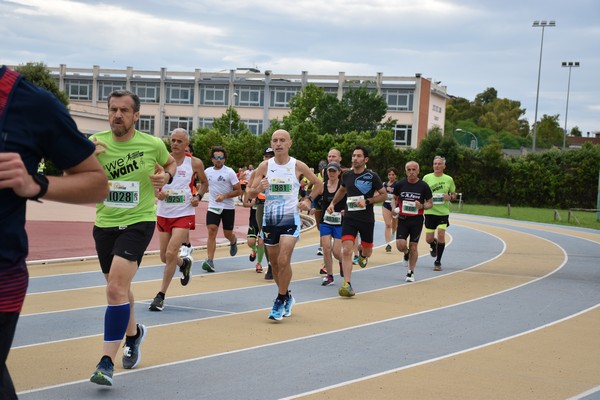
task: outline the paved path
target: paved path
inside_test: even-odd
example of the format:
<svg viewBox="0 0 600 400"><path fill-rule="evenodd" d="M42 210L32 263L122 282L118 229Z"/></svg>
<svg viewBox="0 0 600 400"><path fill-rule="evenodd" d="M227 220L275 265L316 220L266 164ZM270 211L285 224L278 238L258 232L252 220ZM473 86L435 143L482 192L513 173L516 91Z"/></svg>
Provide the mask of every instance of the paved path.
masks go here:
<svg viewBox="0 0 600 400"><path fill-rule="evenodd" d="M277 323L266 318L276 291L275 285L256 273L242 245L237 257L230 258L226 247L218 248L217 273L206 274L195 261L193 279L185 288L173 281L162 313L148 312L148 306L159 286L163 268L156 256L147 256L134 281L137 319L150 329L143 347L143 360L137 370L124 371L117 362L114 387L102 388L87 382L100 353L105 302L103 280L95 260L32 264L29 292L8 362L21 399L153 399L174 397L188 399L267 399L290 398L331 399L531 399L600 398L600 233L596 231L454 214L442 272L434 272L426 246L422 239L415 283L404 283L405 267L398 252L385 253L382 222L377 222L374 253L366 269L355 271L352 281L358 295L350 299L338 297L339 276L332 287L320 287L319 258L315 254L319 234L314 229L304 233L294 253L292 290L298 302L291 317ZM195 251L196 260L203 258L203 250Z"/></svg>

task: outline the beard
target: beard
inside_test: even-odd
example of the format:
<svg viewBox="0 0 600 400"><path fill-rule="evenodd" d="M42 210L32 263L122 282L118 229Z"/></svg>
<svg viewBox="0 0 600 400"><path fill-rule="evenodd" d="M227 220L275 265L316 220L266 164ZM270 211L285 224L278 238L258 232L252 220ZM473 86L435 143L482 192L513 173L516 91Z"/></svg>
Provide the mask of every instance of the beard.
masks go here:
<svg viewBox="0 0 600 400"><path fill-rule="evenodd" d="M123 123L112 123L111 126L112 133L117 137L121 137L126 135L126 134L130 132L132 125L126 125Z"/></svg>

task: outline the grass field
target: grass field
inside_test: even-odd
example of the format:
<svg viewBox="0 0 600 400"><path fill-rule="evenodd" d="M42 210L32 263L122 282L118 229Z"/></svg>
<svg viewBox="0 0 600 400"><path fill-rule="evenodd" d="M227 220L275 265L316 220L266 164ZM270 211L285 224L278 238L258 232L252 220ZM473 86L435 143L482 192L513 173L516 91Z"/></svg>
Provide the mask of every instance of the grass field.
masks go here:
<svg viewBox="0 0 600 400"><path fill-rule="evenodd" d="M570 223L568 220L569 214L568 210L561 210L547 209L520 207L510 207L510 215L508 206L474 205L462 203L462 210L457 203L452 203L451 207L451 211L457 213L478 215L528 221L545 223L568 226L582 227L600 230L600 223L597 219L597 213L593 212L579 211L571 211Z"/></svg>

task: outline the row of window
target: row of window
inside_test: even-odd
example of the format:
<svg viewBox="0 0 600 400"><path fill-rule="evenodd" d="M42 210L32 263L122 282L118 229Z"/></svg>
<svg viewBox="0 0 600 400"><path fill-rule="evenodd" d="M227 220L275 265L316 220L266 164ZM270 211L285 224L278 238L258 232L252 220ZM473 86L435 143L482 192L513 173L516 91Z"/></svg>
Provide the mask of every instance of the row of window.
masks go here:
<svg viewBox="0 0 600 400"><path fill-rule="evenodd" d="M194 129L191 117L166 116L163 130L160 136L165 137L176 128L182 128L191 133ZM402 146L411 146L412 125L396 125L393 129L394 135L393 140L395 145ZM153 135L155 130L155 117L148 115L141 115L136 125L137 130ZM249 128L252 133L257 135L263 132L263 120L242 119L241 121ZM199 127L208 129L212 128L213 118L199 118Z"/></svg>
<svg viewBox="0 0 600 400"><path fill-rule="evenodd" d="M262 86L247 86L237 86L232 98L234 106L249 107L265 107L265 92ZM404 89L382 89L382 93L388 105L389 111L413 111L414 90ZM228 100L230 95L229 86L221 85L204 85L200 86L199 105L216 106L226 106L230 104ZM172 104L194 105L194 84L176 83L166 83L165 88L166 96L165 103ZM70 80L65 81L66 91L70 100L79 101L92 101L92 82L85 80ZM302 90L298 87L287 87L275 86L270 88L270 96L269 107L276 108L289 108L289 103L293 96ZM159 83L131 82L131 90L138 95L143 103L160 103ZM115 90L125 89L125 82L119 81L98 81L98 101L105 101L110 93ZM327 87L326 93L337 95L337 88Z"/></svg>

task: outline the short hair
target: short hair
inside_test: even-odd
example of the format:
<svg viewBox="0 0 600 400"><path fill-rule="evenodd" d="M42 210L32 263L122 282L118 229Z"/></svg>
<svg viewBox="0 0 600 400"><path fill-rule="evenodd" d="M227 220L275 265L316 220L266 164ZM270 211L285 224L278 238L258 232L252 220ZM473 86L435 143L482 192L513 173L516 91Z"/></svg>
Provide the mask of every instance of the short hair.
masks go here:
<svg viewBox="0 0 600 400"><path fill-rule="evenodd" d="M171 136L176 133L181 133L185 134L185 135L189 142L190 136L187 130L183 128L176 128L171 132Z"/></svg>
<svg viewBox="0 0 600 400"><path fill-rule="evenodd" d="M121 90L116 90L110 93L107 98L108 107L110 108L110 104L111 100L114 96L118 98L127 96L131 97L134 103L134 112L139 112L141 107L141 104L140 99L138 95L128 90L120 89Z"/></svg>
<svg viewBox="0 0 600 400"><path fill-rule="evenodd" d="M212 146L210 152L210 158L212 159L215 153L218 152L222 152L224 155L225 159L227 159L227 153L225 149L221 146Z"/></svg>
<svg viewBox="0 0 600 400"><path fill-rule="evenodd" d="M367 149L364 146L358 145L354 147L353 151L358 150L362 150L363 154L365 158L369 157L369 153Z"/></svg>
<svg viewBox="0 0 600 400"><path fill-rule="evenodd" d="M394 172L398 177L399 173L396 167L391 167L387 169L386 172L387 173L389 174L389 172Z"/></svg>
<svg viewBox="0 0 600 400"><path fill-rule="evenodd" d="M435 156L434 158L434 162L436 160L441 160L444 165L446 164L446 159L444 157L440 156Z"/></svg>

